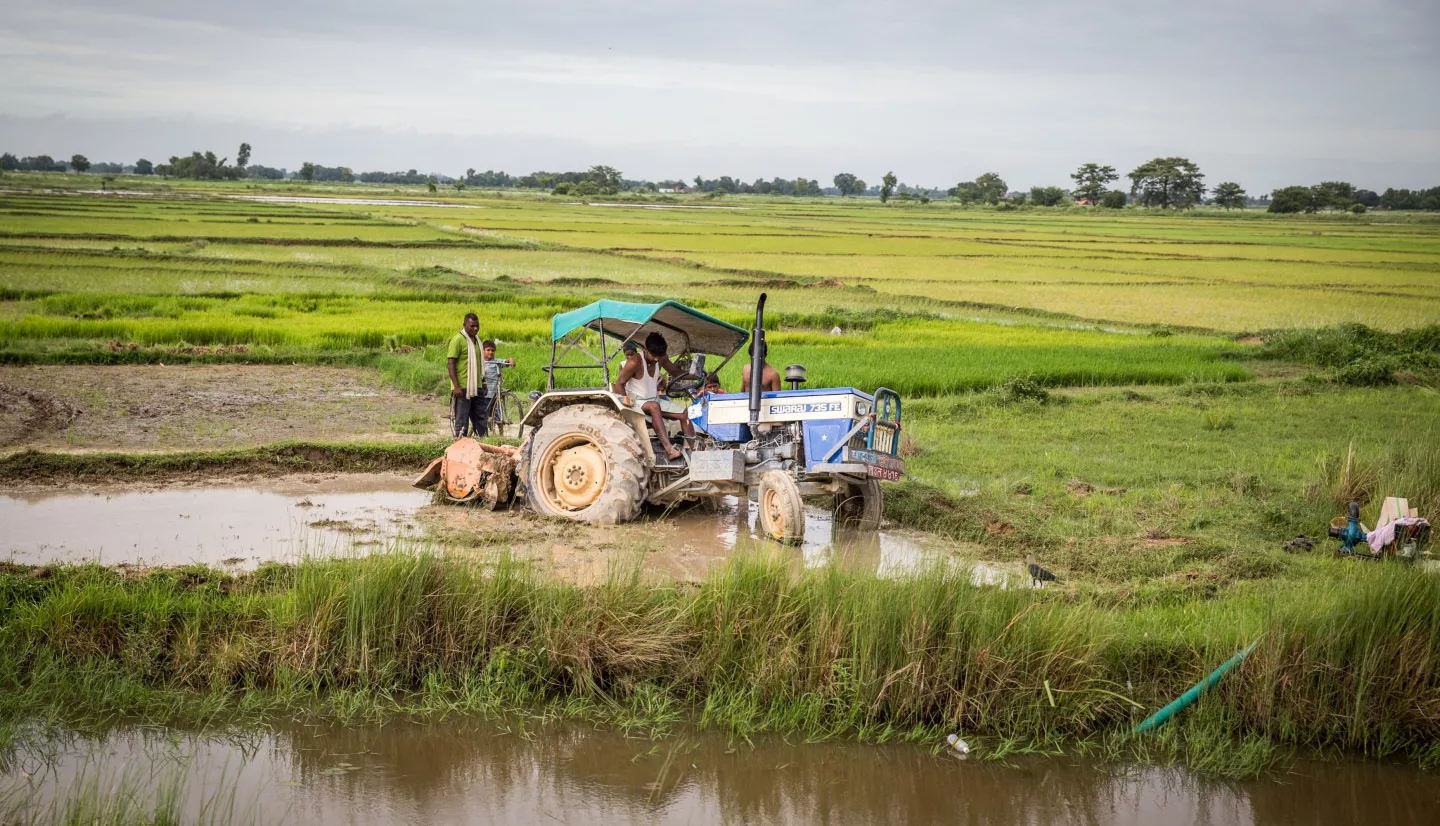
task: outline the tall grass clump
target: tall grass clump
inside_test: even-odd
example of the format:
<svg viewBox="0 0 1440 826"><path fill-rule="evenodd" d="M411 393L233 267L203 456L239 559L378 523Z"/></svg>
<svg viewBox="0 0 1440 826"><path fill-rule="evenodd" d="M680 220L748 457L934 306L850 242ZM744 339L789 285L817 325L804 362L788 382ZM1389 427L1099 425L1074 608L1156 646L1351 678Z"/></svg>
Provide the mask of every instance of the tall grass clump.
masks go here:
<svg viewBox="0 0 1440 826"><path fill-rule="evenodd" d="M1258 355L1265 358L1293 361L1329 368L1329 376L1335 383L1352 386L1378 386L1396 383L1398 373L1418 371L1421 376L1440 369L1440 324L1393 332L1375 330L1358 322L1324 328L1275 331L1265 334L1265 342Z"/></svg>
<svg viewBox="0 0 1440 826"><path fill-rule="evenodd" d="M1332 566L1305 592L1287 587L1207 602L1117 609L1081 596L976 585L963 567L935 567L905 579L888 580L831 569L797 571L790 560L761 556L736 558L698 586L653 583L618 571L598 586L582 587L541 578L514 561L397 552L269 567L238 577L196 568L127 576L97 566L3 573L12 606L0 619L0 715L122 715L162 721L270 710L356 720L402 712L414 714L541 709L626 724L667 725L687 719L741 736L773 730L809 737L931 737L949 731L1048 748L1121 734L1251 641L1262 641L1243 668L1206 699L1191 722L1225 738L1262 738L1276 744L1413 756L1440 736L1440 578L1382 566Z"/></svg>
<svg viewBox="0 0 1440 826"><path fill-rule="evenodd" d="M1367 524L1373 524L1384 498L1390 496L1405 497L1421 516L1434 520L1440 513L1440 436L1433 427L1404 434L1383 447L1372 449L1358 449L1353 441L1342 451L1327 452L1317 457L1314 478L1308 490L1310 501L1330 505L1342 512L1351 500L1360 503Z"/></svg>

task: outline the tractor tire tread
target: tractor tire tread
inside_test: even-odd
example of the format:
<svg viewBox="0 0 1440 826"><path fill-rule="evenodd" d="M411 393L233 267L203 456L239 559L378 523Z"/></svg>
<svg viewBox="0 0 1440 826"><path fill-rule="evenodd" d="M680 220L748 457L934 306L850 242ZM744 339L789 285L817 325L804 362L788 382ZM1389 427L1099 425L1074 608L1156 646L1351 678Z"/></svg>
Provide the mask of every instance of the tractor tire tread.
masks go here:
<svg viewBox="0 0 1440 826"><path fill-rule="evenodd" d="M543 515L602 525L614 525L632 520L639 514L645 500L648 477L643 446L635 430L614 411L597 405L577 404L557 409L546 416L532 434L525 469L527 499L531 508ZM544 471L537 465L547 446L557 438L573 432L581 432L596 442L606 457L606 478L604 487L594 503L579 511L560 511L550 508L542 499L537 474Z"/></svg>
<svg viewBox="0 0 1440 826"><path fill-rule="evenodd" d="M804 503L795 479L783 470L768 470L760 478L758 502L760 526L767 537L785 544L798 544L804 541L805 517ZM766 503L766 492L771 489L775 490L779 499L779 505L782 511L783 527L772 524Z"/></svg>

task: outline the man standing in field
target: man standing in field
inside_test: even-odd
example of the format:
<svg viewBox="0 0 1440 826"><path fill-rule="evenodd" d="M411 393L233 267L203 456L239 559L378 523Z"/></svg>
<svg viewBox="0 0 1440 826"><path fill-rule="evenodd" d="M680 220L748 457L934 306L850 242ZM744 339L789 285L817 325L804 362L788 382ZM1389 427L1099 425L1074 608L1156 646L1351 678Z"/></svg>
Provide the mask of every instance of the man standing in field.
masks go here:
<svg viewBox="0 0 1440 826"><path fill-rule="evenodd" d="M466 434L467 429L477 436L485 436L487 408L481 377L484 373L484 358L481 343L478 339L479 321L476 313L468 313L464 318L462 330L450 340L447 351L447 366L452 387L453 435L457 438ZM459 374L458 366L464 358L465 372L463 379Z"/></svg>

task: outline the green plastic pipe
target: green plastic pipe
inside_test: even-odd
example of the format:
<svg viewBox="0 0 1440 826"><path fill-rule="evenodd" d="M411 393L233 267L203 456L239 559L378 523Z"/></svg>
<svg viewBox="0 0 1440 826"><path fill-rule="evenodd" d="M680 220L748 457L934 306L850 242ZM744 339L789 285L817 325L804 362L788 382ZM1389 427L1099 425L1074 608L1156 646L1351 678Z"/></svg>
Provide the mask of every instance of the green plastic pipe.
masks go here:
<svg viewBox="0 0 1440 826"><path fill-rule="evenodd" d="M1224 675L1242 662L1245 658L1258 644L1258 640L1222 664L1201 681L1189 689L1173 701L1150 716L1133 729L1132 734L1138 734L1157 728L1170 720L1175 714L1197 701L1202 694L1217 684Z"/></svg>

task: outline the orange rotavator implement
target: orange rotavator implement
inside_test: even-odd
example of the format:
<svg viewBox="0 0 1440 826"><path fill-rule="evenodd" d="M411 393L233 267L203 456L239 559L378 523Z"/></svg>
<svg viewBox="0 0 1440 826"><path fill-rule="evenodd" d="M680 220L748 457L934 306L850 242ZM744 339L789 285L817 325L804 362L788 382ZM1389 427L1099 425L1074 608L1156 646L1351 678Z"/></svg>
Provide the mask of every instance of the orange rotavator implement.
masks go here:
<svg viewBox="0 0 1440 826"><path fill-rule="evenodd" d="M438 491L452 502L474 502L495 509L508 503L513 494L519 455L519 448L485 444L464 436L449 446L442 457L433 461L413 483L414 487Z"/></svg>

